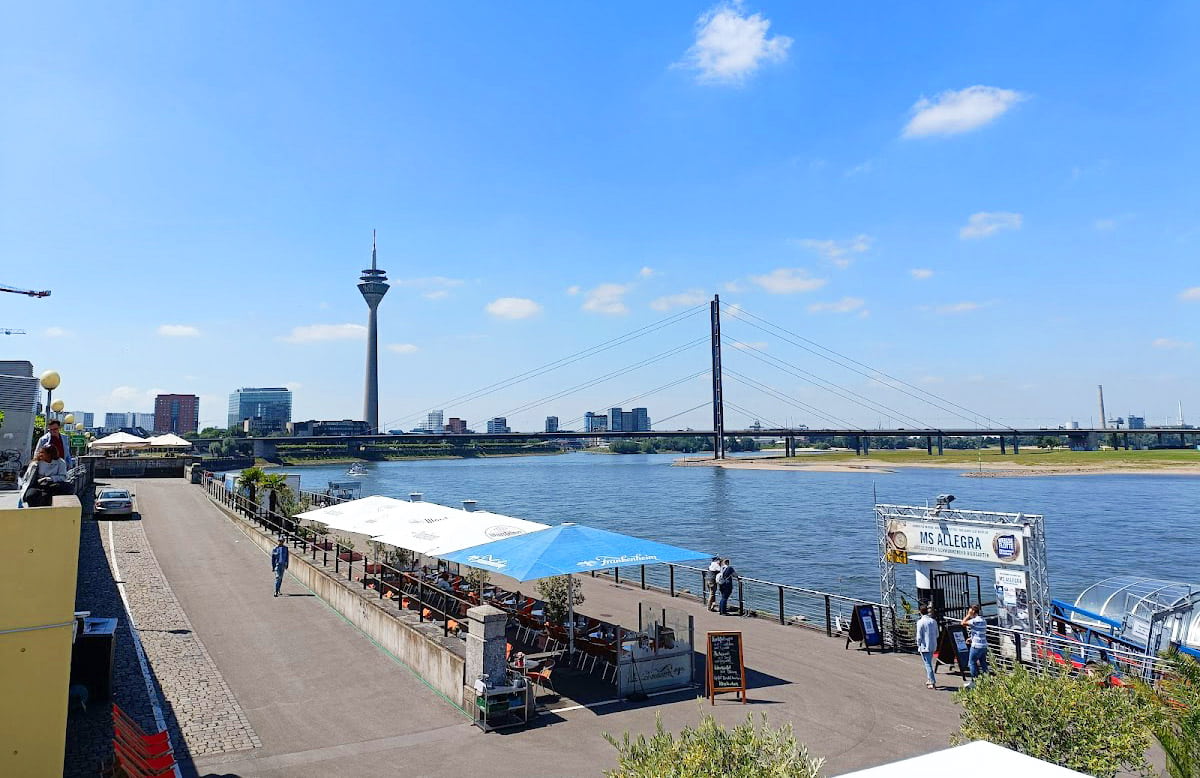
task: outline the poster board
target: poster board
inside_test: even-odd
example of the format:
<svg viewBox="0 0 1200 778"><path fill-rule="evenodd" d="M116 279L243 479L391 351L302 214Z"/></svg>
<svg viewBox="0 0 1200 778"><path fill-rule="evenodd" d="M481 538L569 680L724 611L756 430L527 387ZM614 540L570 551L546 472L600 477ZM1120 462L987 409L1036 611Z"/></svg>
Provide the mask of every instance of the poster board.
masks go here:
<svg viewBox="0 0 1200 778"><path fill-rule="evenodd" d="M937 660L943 664L954 664L963 675L967 672L968 664L969 648L966 628L957 623L943 624L937 652Z"/></svg>
<svg viewBox="0 0 1200 778"><path fill-rule="evenodd" d="M875 606L868 604L856 604L853 609L852 616L845 647L849 648L851 642L861 643L866 649L869 655L872 645L882 651L883 645L883 638L880 629L880 623Z"/></svg>
<svg viewBox="0 0 1200 778"><path fill-rule="evenodd" d="M740 694L742 702L746 703L746 687L742 632L707 632L707 680L710 703L715 705L715 694L735 691Z"/></svg>

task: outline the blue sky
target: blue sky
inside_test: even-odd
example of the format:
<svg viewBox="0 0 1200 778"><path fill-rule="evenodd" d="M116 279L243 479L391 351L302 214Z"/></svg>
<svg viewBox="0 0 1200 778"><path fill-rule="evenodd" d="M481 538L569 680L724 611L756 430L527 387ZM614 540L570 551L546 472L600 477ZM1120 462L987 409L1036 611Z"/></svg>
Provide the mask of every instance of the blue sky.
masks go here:
<svg viewBox="0 0 1200 778"><path fill-rule="evenodd" d="M74 410L149 410L158 390L201 394L201 422L223 422L226 394L239 385L291 385L297 419L361 416L365 308L354 286L379 229L379 258L394 284L381 309L381 421L408 429L431 406L474 425L706 335L703 314L478 401L448 406L444 401L657 321L720 293L723 301L999 421L1024 424L1095 420L1095 384L1104 383L1110 414L1174 418L1178 401L1200 419L1196 357L1200 311L1200 207L1195 3L1094 3L1086 9L1040 3L890 5L870 3L344 4L339 3L41 4L11 8L0 36L0 77L6 87L0 141L0 284L54 290L50 299L0 299L0 325L30 332L3 338L4 353L63 373L62 395ZM826 363L733 315L725 333L754 349L728 349L726 365L800 402L856 424L961 425L964 420ZM513 427L535 430L549 413L568 421L704 369L708 356L704 345L511 416ZM734 381L727 398L764 422L822 424L826 420ZM704 402L708 380L703 375L639 400L660 420ZM891 408L863 408L763 363L756 349ZM666 429L711 424L707 409L667 420Z"/></svg>

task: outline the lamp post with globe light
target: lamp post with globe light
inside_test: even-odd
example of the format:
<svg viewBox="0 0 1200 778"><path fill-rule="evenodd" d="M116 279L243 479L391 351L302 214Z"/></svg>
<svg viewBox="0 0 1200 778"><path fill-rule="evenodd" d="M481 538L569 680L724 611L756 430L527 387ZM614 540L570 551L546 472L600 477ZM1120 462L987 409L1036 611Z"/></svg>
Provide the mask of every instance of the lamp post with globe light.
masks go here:
<svg viewBox="0 0 1200 778"><path fill-rule="evenodd" d="M50 409L56 415L53 417L57 419L58 414L61 414L65 408L65 403L61 400L56 400L50 405Z"/></svg>
<svg viewBox="0 0 1200 778"><path fill-rule="evenodd" d="M61 384L61 378L58 372L53 370L48 370L43 373L40 378L40 384L47 391L45 411L45 416L47 424L52 410L52 392Z"/></svg>

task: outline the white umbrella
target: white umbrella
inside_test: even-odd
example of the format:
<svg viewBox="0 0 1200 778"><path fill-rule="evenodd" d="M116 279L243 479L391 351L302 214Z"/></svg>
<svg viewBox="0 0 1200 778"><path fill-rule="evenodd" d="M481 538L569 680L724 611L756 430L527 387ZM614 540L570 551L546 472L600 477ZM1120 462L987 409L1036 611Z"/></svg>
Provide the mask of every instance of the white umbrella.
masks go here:
<svg viewBox="0 0 1200 778"><path fill-rule="evenodd" d="M182 448L189 449L193 447L193 443L179 436L172 433L167 433L162 435L154 436L148 439L149 447L162 448Z"/></svg>
<svg viewBox="0 0 1200 778"><path fill-rule="evenodd" d="M89 448L102 450L115 449L126 449L145 448L150 446L150 442L146 439L122 432L117 432L93 441L89 443Z"/></svg>
<svg viewBox="0 0 1200 778"><path fill-rule="evenodd" d="M324 524L331 528L372 536L379 534L386 529L396 505L408 504L393 498L381 496L371 496L297 514L294 518L314 521Z"/></svg>

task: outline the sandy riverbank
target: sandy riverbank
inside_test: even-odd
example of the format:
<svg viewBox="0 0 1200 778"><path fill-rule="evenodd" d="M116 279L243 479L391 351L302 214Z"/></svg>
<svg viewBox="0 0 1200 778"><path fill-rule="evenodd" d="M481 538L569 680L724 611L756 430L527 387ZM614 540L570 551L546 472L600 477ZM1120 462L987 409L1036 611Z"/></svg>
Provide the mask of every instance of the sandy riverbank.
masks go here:
<svg viewBox="0 0 1200 778"><path fill-rule="evenodd" d="M717 460L702 458L683 458L674 463L681 466L705 466L747 470L777 470L815 472L893 473L898 470L910 468L933 468L959 471L965 477L1020 477L1123 474L1200 476L1200 465L1156 465L1144 464L1132 465L1117 463L1102 465L1037 465L1012 462L990 462L981 468L966 463L906 462L871 461L865 457L852 461L825 462L791 459L753 458Z"/></svg>

